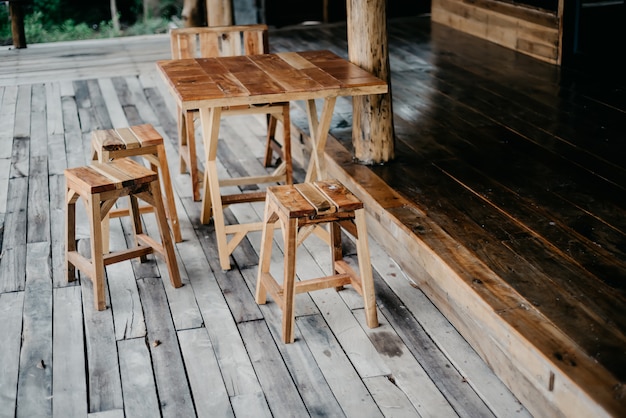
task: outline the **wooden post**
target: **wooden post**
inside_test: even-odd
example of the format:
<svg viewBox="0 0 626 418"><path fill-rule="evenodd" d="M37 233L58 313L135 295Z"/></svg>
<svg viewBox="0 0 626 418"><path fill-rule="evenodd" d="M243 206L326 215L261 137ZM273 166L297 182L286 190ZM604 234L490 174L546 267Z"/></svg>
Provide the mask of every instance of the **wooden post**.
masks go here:
<svg viewBox="0 0 626 418"><path fill-rule="evenodd" d="M205 0L184 0L181 15L185 27L199 27L206 26L206 4Z"/></svg>
<svg viewBox="0 0 626 418"><path fill-rule="evenodd" d="M233 24L232 13L232 7L231 0L206 0L207 18L208 26L227 26Z"/></svg>
<svg viewBox="0 0 626 418"><path fill-rule="evenodd" d="M22 7L20 1L11 0L9 3L9 14L11 19L11 23L12 37L14 47L18 49L25 48L27 47L26 43L24 25L24 16Z"/></svg>
<svg viewBox="0 0 626 418"><path fill-rule="evenodd" d="M389 83L389 93L382 95L358 96L353 98L353 131L352 135L355 157L360 162L366 164L379 164L387 162L394 158L394 133L387 33L386 0L347 0L347 30L349 57L350 61Z"/></svg>

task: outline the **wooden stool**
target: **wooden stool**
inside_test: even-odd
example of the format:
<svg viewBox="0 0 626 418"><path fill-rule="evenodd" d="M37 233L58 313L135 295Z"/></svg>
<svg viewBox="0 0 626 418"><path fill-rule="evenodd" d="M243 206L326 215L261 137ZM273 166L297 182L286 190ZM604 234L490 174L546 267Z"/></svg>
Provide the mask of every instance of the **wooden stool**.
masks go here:
<svg viewBox="0 0 626 418"><path fill-rule="evenodd" d="M168 227L160 189L159 179L156 173L129 159L124 158L105 163L94 162L89 166L65 169L66 191L66 265L68 282L75 280L76 267L92 279L96 309L101 310L106 308L105 281L105 266L111 264L137 257L144 261L146 255L156 252L163 256L167 265L171 283L176 288L182 286L172 240ZM129 214L135 235L136 248L107 254L103 253L102 223L109 211L120 197L130 196ZM90 260L78 253L76 243L76 202L80 197L85 201L89 218L91 238L91 256ZM137 197L154 207L162 244L143 233L138 206Z"/></svg>
<svg viewBox="0 0 626 418"><path fill-rule="evenodd" d="M292 185L272 186L267 189L264 222L261 241L260 258L255 299L258 304L265 304L267 291L283 312L282 326L283 342L288 343L294 342L294 302L296 294L333 287L339 289L345 285L352 285L364 299L365 311L368 326L375 329L378 325L375 297L366 228L365 215L362 202L335 179L317 182ZM307 236L322 224L330 224L329 234L325 237L330 245L334 274L330 276L295 282L296 248ZM270 273L270 265L274 225L275 221L280 221L284 239L284 277L282 287ZM340 226L356 238L360 277L343 259Z"/></svg>
<svg viewBox="0 0 626 418"><path fill-rule="evenodd" d="M175 242L181 242L182 238L174 198L169 169L162 137L149 123L125 128L93 131L91 144L92 148L92 159L101 162L106 162L119 158L137 156L143 157L150 165L151 169L158 173L161 181L166 213L171 227ZM103 249L104 253L109 253L109 224L108 219L103 225ZM109 211L108 217L129 216L129 209L122 208ZM140 207L141 213L152 211L153 207L148 205Z"/></svg>

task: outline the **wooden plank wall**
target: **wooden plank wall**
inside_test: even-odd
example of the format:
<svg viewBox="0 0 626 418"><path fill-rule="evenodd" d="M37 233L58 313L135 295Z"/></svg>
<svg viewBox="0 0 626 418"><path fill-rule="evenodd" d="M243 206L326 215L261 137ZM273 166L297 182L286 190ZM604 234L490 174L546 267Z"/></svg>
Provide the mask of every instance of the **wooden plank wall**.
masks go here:
<svg viewBox="0 0 626 418"><path fill-rule="evenodd" d="M432 0L432 21L443 24L467 33L490 41L549 63L560 65L561 61L561 47L559 31L559 20L555 12L525 6L506 3L496 0Z"/></svg>

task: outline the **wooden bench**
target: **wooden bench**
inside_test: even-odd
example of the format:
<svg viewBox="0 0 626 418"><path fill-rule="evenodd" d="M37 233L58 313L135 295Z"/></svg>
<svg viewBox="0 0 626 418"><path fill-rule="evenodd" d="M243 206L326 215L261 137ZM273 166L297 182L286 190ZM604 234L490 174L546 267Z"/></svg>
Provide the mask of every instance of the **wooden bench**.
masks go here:
<svg viewBox="0 0 626 418"><path fill-rule="evenodd" d="M363 297L367 324L371 329L378 326L376 306L363 203L339 182L334 180L268 187L267 193L255 298L258 304L265 304L267 292L283 311L282 328L283 342L288 343L294 342L295 298L296 294L334 287L338 290L345 285L351 285ZM331 249L333 275L296 282L296 247L312 233L321 231L320 236L327 241ZM270 266L274 226L278 220L283 231L284 243L284 277L281 286L270 272ZM342 258L341 233L342 229L355 237L360 275ZM331 229L327 232L319 227L328 224Z"/></svg>

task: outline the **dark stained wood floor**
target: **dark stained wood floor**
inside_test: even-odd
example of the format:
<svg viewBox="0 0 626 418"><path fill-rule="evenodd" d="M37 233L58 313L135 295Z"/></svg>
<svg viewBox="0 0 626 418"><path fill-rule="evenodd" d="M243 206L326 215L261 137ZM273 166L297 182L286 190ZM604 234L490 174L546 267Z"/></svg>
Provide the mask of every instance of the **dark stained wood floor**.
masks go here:
<svg viewBox="0 0 626 418"><path fill-rule="evenodd" d="M388 25L397 159L383 166L363 167L350 160L351 107L348 100L339 100L331 132L337 141L329 141L328 160L335 160L334 172L343 176L365 197L373 219L372 230L394 258L535 416L573 416L626 415L626 306L625 302L626 254L626 164L626 92L622 72L613 67L606 73L554 67L433 23L426 17L395 19ZM272 50L328 49L346 57L345 25L335 24L325 26L275 30L269 35ZM402 308L385 288L377 287L378 302L394 314L403 339L421 347L416 328L402 326ZM87 103L94 81L75 82L77 103ZM306 134L302 114L295 108L292 120ZM157 90L145 88L153 107L160 99ZM36 80L37 74L21 69L22 76ZM167 134L174 138L174 125L164 123ZM98 113L83 114L96 126ZM122 104L127 112L133 112L132 102ZM455 413L471 416L473 411L460 409ZM93 103L93 108L103 110L103 103ZM428 349L419 353L428 358ZM17 123L16 131L26 130Z"/></svg>
<svg viewBox="0 0 626 418"><path fill-rule="evenodd" d="M475 291L497 311L517 306L535 312L542 323L503 313L504 318L561 369L565 370L584 391L601 392L591 395L614 415L626 414L623 384L626 380L626 165L626 94L623 64L595 69L558 68L432 23L425 19L394 20L388 27L396 137L396 159L387 165L370 167L385 183L415 205L484 268L478 275L465 259L458 267L467 274ZM345 55L345 27L341 25L317 30L292 30L281 37L273 33L272 44L277 49L328 48ZM438 237L421 230L425 225L411 216L397 216L428 248L438 249ZM332 134L350 150L349 114L345 120L336 120ZM567 337L556 344L541 341L553 337L544 328L555 327ZM445 312L446 295L431 289L430 295ZM512 295L499 292L498 287L511 289L515 302L504 301ZM591 378L596 370L580 370L588 367L607 371ZM451 266L458 262L454 255L447 258ZM455 325L464 321L457 316Z"/></svg>

